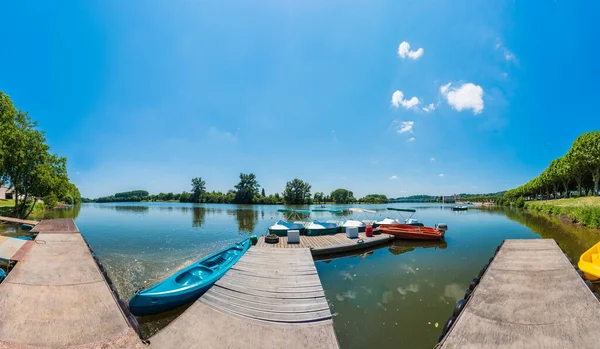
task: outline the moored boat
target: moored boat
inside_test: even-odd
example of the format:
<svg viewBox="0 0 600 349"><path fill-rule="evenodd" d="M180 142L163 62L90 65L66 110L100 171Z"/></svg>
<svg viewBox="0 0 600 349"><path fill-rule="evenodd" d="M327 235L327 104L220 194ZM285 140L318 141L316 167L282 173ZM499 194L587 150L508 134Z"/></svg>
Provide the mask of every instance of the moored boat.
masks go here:
<svg viewBox="0 0 600 349"><path fill-rule="evenodd" d="M269 233L274 234L280 236L287 236L288 231L291 230L297 230L302 234L303 234L305 229L304 225L297 223L288 222L281 220L279 220L273 225L268 228L269 232Z"/></svg>
<svg viewBox="0 0 600 349"><path fill-rule="evenodd" d="M282 220L278 220L277 222L268 228L270 234L274 234L280 236L287 236L288 230L299 230L300 234L304 234L305 230L305 222L301 221L290 222ZM310 211L306 210L280 209L277 211L299 219L303 216L308 216L310 213Z"/></svg>
<svg viewBox="0 0 600 349"><path fill-rule="evenodd" d="M380 221L377 221L373 223L373 227L376 228L380 227L381 226L398 225L401 224L397 219L392 219L388 217L386 217L386 218Z"/></svg>
<svg viewBox="0 0 600 349"><path fill-rule="evenodd" d="M578 263L578 266L588 280L593 281L600 279L600 242L599 242L593 246L582 254Z"/></svg>
<svg viewBox="0 0 600 349"><path fill-rule="evenodd" d="M321 235L326 235L335 234L339 232L340 228L336 223L330 222L313 221L307 225L305 230L306 234L310 236Z"/></svg>
<svg viewBox="0 0 600 349"><path fill-rule="evenodd" d="M349 208L349 211L355 213L362 214L366 216L368 220L350 219L346 219L341 226L343 230L347 227L354 227L358 228L359 232L364 232L367 225L373 225L375 222L372 220L370 220L368 214L370 213L375 215L376 211L359 208Z"/></svg>
<svg viewBox="0 0 600 349"><path fill-rule="evenodd" d="M452 209L454 211L467 211L468 209L468 207L466 206L453 206Z"/></svg>
<svg viewBox="0 0 600 349"><path fill-rule="evenodd" d="M203 258L166 279L144 290L135 293L129 302L130 311L135 315L141 316L154 314L164 312L193 301L200 297L204 293L232 267L243 255L248 250L251 245L251 240L247 239Z"/></svg>
<svg viewBox="0 0 600 349"><path fill-rule="evenodd" d="M0 270L0 284L6 277L6 273L1 267Z"/></svg>
<svg viewBox="0 0 600 349"><path fill-rule="evenodd" d="M398 225L393 225L381 226L378 228L380 232L388 234L393 235L398 239L415 240L440 240L444 238L444 231L439 230L434 228L422 226L418 226L403 224Z"/></svg>

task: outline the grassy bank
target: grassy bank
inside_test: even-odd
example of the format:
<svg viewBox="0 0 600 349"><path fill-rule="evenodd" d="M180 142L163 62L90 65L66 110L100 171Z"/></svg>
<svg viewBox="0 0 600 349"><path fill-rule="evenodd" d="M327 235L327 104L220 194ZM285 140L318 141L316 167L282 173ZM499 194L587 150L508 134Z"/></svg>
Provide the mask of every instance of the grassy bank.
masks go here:
<svg viewBox="0 0 600 349"><path fill-rule="evenodd" d="M575 223L579 223L585 226L595 228L600 228L600 197L584 197L580 198L575 198L551 200L529 201L525 203L525 208L534 211L543 212L559 216L566 216Z"/></svg>
<svg viewBox="0 0 600 349"><path fill-rule="evenodd" d="M13 211L15 204L14 200L0 199L0 216L11 217L13 216ZM33 219L40 219L44 217L45 211L44 202L39 201L30 215L26 218Z"/></svg>

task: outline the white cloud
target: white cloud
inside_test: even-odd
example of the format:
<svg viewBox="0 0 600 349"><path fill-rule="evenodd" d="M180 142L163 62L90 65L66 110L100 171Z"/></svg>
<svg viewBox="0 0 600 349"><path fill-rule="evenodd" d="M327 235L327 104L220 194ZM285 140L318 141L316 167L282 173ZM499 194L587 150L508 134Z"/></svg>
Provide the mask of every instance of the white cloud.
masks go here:
<svg viewBox="0 0 600 349"><path fill-rule="evenodd" d="M414 123L414 121L403 121L405 122L401 122L400 125L399 130L398 128L397 133L402 134L402 133L411 132L412 134L412 130Z"/></svg>
<svg viewBox="0 0 600 349"><path fill-rule="evenodd" d="M410 45L408 42L404 41L399 45L397 53L399 57L403 58L403 59L407 57L411 59L415 60L419 58L423 55L424 51L423 48L419 48L415 51L411 51L410 49Z"/></svg>
<svg viewBox="0 0 600 349"><path fill-rule="evenodd" d="M397 180L398 178L398 176L396 175L392 175L392 176L388 178L391 180Z"/></svg>
<svg viewBox="0 0 600 349"><path fill-rule="evenodd" d="M402 91L398 90L397 90L393 93L391 101L392 105L396 107L402 106L407 109L413 108L417 106L420 102L418 98L413 96L412 98L408 99L409 100L404 99L404 95Z"/></svg>
<svg viewBox="0 0 600 349"><path fill-rule="evenodd" d="M437 160L433 157L431 157L430 160L431 162L435 162Z"/></svg>
<svg viewBox="0 0 600 349"><path fill-rule="evenodd" d="M508 61L516 61L516 57L513 53L506 49L504 52L504 58Z"/></svg>
<svg viewBox="0 0 600 349"><path fill-rule="evenodd" d="M412 142L416 140L415 137L410 137L412 138L407 139L407 142Z"/></svg>
<svg viewBox="0 0 600 349"><path fill-rule="evenodd" d="M447 100L448 104L457 111L461 111L464 109L472 109L475 114L481 113L484 107L484 103L482 98L483 94L483 90L481 86L470 83L466 83L457 88L450 88L451 83L440 87L440 91Z"/></svg>
<svg viewBox="0 0 600 349"><path fill-rule="evenodd" d="M428 112L432 111L436 109L436 105L435 105L432 103L431 103L427 106L422 108L423 111Z"/></svg>
<svg viewBox="0 0 600 349"><path fill-rule="evenodd" d="M439 177L444 177L445 176L442 172L441 174L440 172Z"/></svg>
<svg viewBox="0 0 600 349"><path fill-rule="evenodd" d="M495 47L497 50L501 50L503 54L505 60L511 62L518 63L518 60L514 53L509 50L509 49L505 47L500 39L497 39L497 43L496 43Z"/></svg>
<svg viewBox="0 0 600 349"><path fill-rule="evenodd" d="M440 87L440 90L441 94L445 95L447 92L451 84L451 82L449 82L449 83Z"/></svg>

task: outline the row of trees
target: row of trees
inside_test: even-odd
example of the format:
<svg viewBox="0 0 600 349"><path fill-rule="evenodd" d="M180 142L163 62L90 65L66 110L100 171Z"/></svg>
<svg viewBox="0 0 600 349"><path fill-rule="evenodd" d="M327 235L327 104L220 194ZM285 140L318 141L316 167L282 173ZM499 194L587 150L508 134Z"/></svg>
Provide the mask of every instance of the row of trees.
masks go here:
<svg viewBox="0 0 600 349"><path fill-rule="evenodd" d="M504 198L509 201L514 201L521 197L525 200L544 197L549 198L570 197L573 192L577 192L579 196L588 195L598 196L600 177L600 131L594 131L582 134L574 141L570 149L565 155L550 162L549 166L537 177L522 186L510 190L505 193Z"/></svg>
<svg viewBox="0 0 600 349"><path fill-rule="evenodd" d="M312 186L308 183L297 178L287 182L283 194L275 193L267 196L264 189L260 187L256 177L253 173L248 174L240 173L239 181L233 188L226 193L218 191L207 191L205 181L200 177L191 179L191 192L185 191L181 193L161 193L151 196L147 191L137 190L99 198L94 200L84 199L85 202L124 202L147 201L173 201L197 203L225 203L248 204L286 204L295 205L332 202L339 203L386 203L389 199L383 194L370 194L358 200L354 196L352 191L345 189L336 189L328 195L322 192L317 192L312 197L311 192Z"/></svg>
<svg viewBox="0 0 600 349"><path fill-rule="evenodd" d="M9 96L0 91L0 184L6 185L14 190L15 205L13 212L15 217L26 218L34 209L39 198L43 199L47 206L51 206L60 201L73 204L80 202L80 193L76 186L70 183L67 173L66 164L66 159L50 152L50 148L47 144L44 132L38 129L38 124L30 118L28 114L16 108Z"/></svg>
<svg viewBox="0 0 600 349"><path fill-rule="evenodd" d="M102 203L105 202L135 202L151 200L151 197L147 191L143 190L135 190L133 191L117 193L111 196L105 197L100 197L94 201ZM88 201L86 198L84 201Z"/></svg>

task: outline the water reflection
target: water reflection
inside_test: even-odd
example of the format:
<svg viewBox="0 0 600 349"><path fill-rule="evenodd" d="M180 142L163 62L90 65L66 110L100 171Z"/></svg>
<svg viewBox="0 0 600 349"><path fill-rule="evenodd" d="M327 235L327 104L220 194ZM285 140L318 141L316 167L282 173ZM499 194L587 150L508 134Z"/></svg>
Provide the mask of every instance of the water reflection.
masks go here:
<svg viewBox="0 0 600 349"><path fill-rule="evenodd" d="M394 240L389 248L389 252L395 255L400 255L400 254L412 251L416 248L423 248L446 249L447 247L447 243L445 240L429 241L414 241L398 240Z"/></svg>
<svg viewBox="0 0 600 349"><path fill-rule="evenodd" d="M44 217L45 219L58 218L72 218L74 219L78 217L81 209L81 205L75 205L63 208L58 208L53 210L49 210L45 212Z"/></svg>
<svg viewBox="0 0 600 349"><path fill-rule="evenodd" d="M140 214L145 214L149 211L149 207L147 206L129 206L115 205L117 206L113 206L115 211L123 213Z"/></svg>
<svg viewBox="0 0 600 349"><path fill-rule="evenodd" d="M235 217L238 225L238 232L244 232L253 233L258 219L258 211L251 209L240 209L234 210L227 210L227 214Z"/></svg>
<svg viewBox="0 0 600 349"><path fill-rule="evenodd" d="M207 211L205 207L193 207L192 214L192 226L198 228L203 226L205 220L206 212Z"/></svg>
<svg viewBox="0 0 600 349"><path fill-rule="evenodd" d="M579 260L580 255L600 240L600 230L592 229L570 223L563 221L557 217L541 213L505 208L502 212L510 219L524 225L543 238L550 238L555 239L562 249L574 260Z"/></svg>

